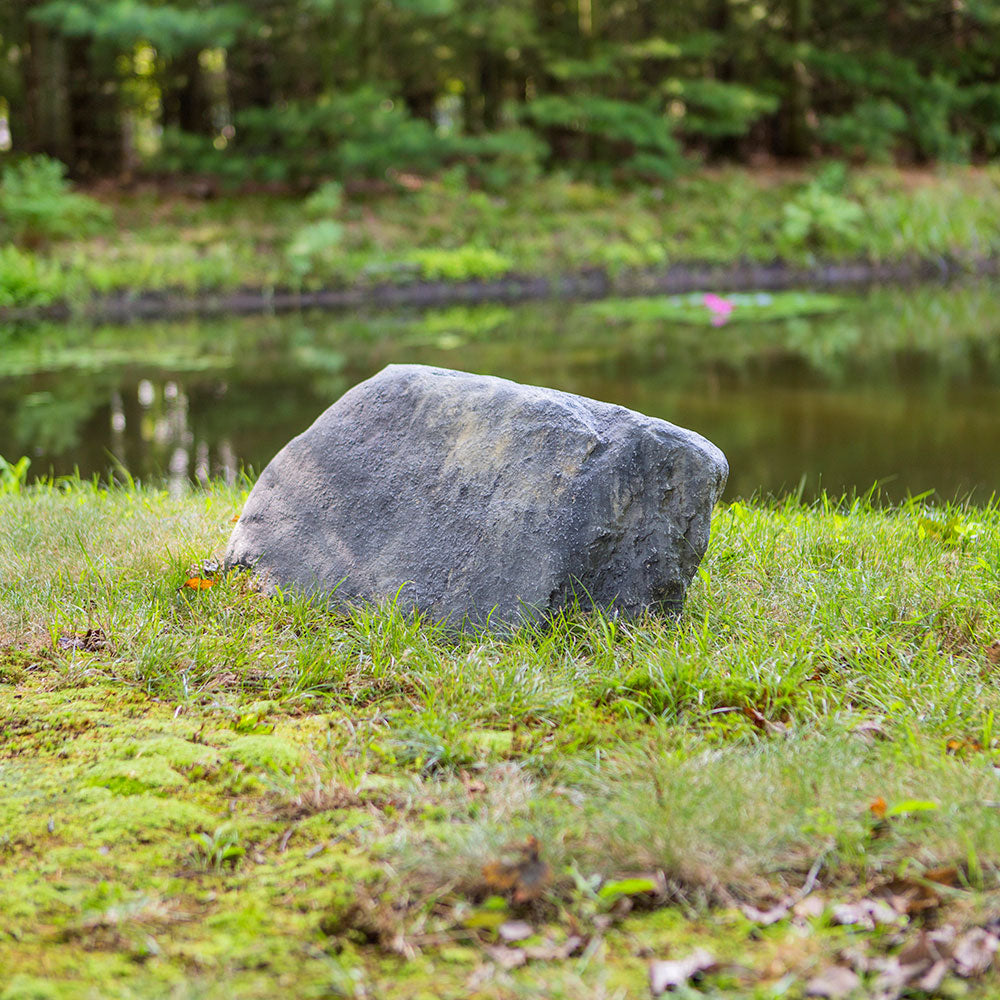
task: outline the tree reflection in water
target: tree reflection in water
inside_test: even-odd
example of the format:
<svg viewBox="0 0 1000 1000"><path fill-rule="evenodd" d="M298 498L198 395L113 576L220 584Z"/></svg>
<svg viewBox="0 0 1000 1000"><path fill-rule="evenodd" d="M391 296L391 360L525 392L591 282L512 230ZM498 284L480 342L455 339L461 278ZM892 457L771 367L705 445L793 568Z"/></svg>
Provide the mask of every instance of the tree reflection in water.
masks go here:
<svg viewBox="0 0 1000 1000"><path fill-rule="evenodd" d="M820 488L863 491L882 479L889 499L935 487L943 497L971 493L982 501L1000 487L997 471L983 456L1000 452L1000 291L994 284L957 288L884 289L846 301L840 311L756 324L731 320L721 327L664 321L655 304L490 306L404 314L264 317L131 328L0 330L0 455L32 457L32 474L128 475L168 486L175 493L217 477L234 483L243 468L256 471L348 388L390 362L419 362L494 374L613 401L694 428L714 440L729 455L732 471L729 496L796 488L805 476L807 497Z"/></svg>

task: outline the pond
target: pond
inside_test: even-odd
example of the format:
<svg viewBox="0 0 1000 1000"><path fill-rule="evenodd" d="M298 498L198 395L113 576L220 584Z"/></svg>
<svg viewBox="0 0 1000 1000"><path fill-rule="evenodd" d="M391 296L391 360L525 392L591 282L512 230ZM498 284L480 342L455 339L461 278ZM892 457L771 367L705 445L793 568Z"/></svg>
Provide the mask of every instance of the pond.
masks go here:
<svg viewBox="0 0 1000 1000"><path fill-rule="evenodd" d="M876 484L889 502L932 490L936 499L988 500L1000 487L1000 284L884 289L854 296L737 296L728 316L703 305L703 297L451 308L421 313L309 314L89 328L79 324L0 328L0 455L10 460L29 455L32 475L125 474L174 487L218 476L234 480L242 469L260 470L279 448L352 385L391 362L418 362L498 375L616 402L700 431L726 451L732 470L727 496L866 492Z"/></svg>

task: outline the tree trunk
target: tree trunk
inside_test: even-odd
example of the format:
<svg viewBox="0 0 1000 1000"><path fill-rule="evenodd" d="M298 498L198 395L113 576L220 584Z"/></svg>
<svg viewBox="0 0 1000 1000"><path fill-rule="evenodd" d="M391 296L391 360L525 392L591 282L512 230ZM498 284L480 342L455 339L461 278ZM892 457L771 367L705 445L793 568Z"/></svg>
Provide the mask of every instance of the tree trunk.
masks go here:
<svg viewBox="0 0 1000 1000"><path fill-rule="evenodd" d="M17 149L32 153L41 153L66 161L71 157L66 106L66 61L65 42L51 34L45 26L33 21L28 21L28 43L24 71L25 91L21 121L12 123L12 137Z"/></svg>
<svg viewBox="0 0 1000 1000"><path fill-rule="evenodd" d="M212 109L197 51L192 51L174 60L169 67L162 97L163 117L164 124L176 127L185 132L200 135L211 135L215 132L211 113Z"/></svg>
<svg viewBox="0 0 1000 1000"><path fill-rule="evenodd" d="M482 123L485 131L493 131L499 126L502 106L504 60L493 52L483 51L480 56L480 89L482 96Z"/></svg>
<svg viewBox="0 0 1000 1000"><path fill-rule="evenodd" d="M730 33L732 29L729 0L714 0L711 8L710 28L723 39L721 57L716 60L714 67L715 78L722 82L732 82L735 77L734 61L728 48ZM715 139L710 143L710 155L716 159L732 160L737 158L739 153L739 142L737 136L723 136Z"/></svg>
<svg viewBox="0 0 1000 1000"><path fill-rule="evenodd" d="M104 176L120 172L124 161L123 131L120 111L118 83L113 70L99 57L91 38L71 38L66 41L68 102L69 164L70 173L78 177Z"/></svg>
<svg viewBox="0 0 1000 1000"><path fill-rule="evenodd" d="M230 103L234 113L247 108L266 108L271 106L279 96L273 93L271 67L271 51L265 42L251 40L240 44L231 51L227 60L228 84Z"/></svg>
<svg viewBox="0 0 1000 1000"><path fill-rule="evenodd" d="M790 54L786 87L784 154L794 157L804 157L809 154L811 145L811 132L808 122L808 115L810 108L810 84L808 72L802 58L801 48L806 42L811 16L811 0L788 0L788 41Z"/></svg>

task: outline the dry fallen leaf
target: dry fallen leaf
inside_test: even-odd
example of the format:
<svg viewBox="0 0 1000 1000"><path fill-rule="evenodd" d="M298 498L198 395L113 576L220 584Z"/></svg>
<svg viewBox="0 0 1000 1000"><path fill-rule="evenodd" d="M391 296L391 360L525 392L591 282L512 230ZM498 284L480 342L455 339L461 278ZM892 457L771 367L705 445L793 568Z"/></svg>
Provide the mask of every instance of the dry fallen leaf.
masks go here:
<svg viewBox="0 0 1000 1000"><path fill-rule="evenodd" d="M60 636L57 643L59 649L75 649L90 652L96 652L109 647L110 643L102 630L98 629L89 629L84 633L73 633Z"/></svg>
<svg viewBox="0 0 1000 1000"><path fill-rule="evenodd" d="M873 897L886 903L897 913L907 916L938 908L941 903L941 897L932 886L923 881L905 878L897 878L889 881L878 887L873 893Z"/></svg>
<svg viewBox="0 0 1000 1000"><path fill-rule="evenodd" d="M503 968L509 970L517 968L526 964L528 959L524 951L520 949L503 946L488 946L485 950L487 954Z"/></svg>
<svg viewBox="0 0 1000 1000"><path fill-rule="evenodd" d="M993 641L985 650L988 660L994 665L1000 665L1000 639Z"/></svg>
<svg viewBox="0 0 1000 1000"><path fill-rule="evenodd" d="M466 792L470 795L480 794L486 792L487 788L486 782L480 779L474 778L464 769L459 772L459 777Z"/></svg>
<svg viewBox="0 0 1000 1000"><path fill-rule="evenodd" d="M851 735L857 736L863 739L868 743L872 743L878 740L889 740L890 736L888 732L878 720L865 720L853 727L850 731Z"/></svg>
<svg viewBox="0 0 1000 1000"><path fill-rule="evenodd" d="M850 995L861 983L860 977L852 970L843 966L831 966L809 980L806 986L806 995L812 997L822 997L831 1000L839 1000Z"/></svg>
<svg viewBox="0 0 1000 1000"><path fill-rule="evenodd" d="M929 869L924 872L922 877L926 880L950 887L955 886L958 879L959 871L957 867L953 865L951 866L944 866L933 869Z"/></svg>
<svg viewBox="0 0 1000 1000"><path fill-rule="evenodd" d="M877 819L881 819L885 817L887 806L885 799L879 796L868 806L869 810Z"/></svg>
<svg viewBox="0 0 1000 1000"><path fill-rule="evenodd" d="M933 931L921 933L896 955L882 962L882 971L874 983L876 995L887 998L896 998L911 988L930 993L936 992L948 971L954 930L946 926Z"/></svg>
<svg viewBox="0 0 1000 1000"><path fill-rule="evenodd" d="M965 979L985 972L993 962L1000 944L1000 938L984 928L976 927L966 932L955 943L951 952L956 972Z"/></svg>
<svg viewBox="0 0 1000 1000"><path fill-rule="evenodd" d="M685 959L677 960L658 960L650 963L649 974L650 989L653 997L657 997L668 991L687 984L690 980L702 973L714 970L718 965L713 955L704 949L697 949Z"/></svg>
<svg viewBox="0 0 1000 1000"><path fill-rule="evenodd" d="M761 910L748 905L744 905L740 907L741 912L750 920L761 927L766 927L778 922L788 916L790 912L790 905L786 902L777 905L767 910Z"/></svg>
<svg viewBox="0 0 1000 1000"><path fill-rule="evenodd" d="M827 902L825 898L821 895L814 893L804 898L793 906L792 911L795 916L801 919L817 918L822 915L826 908Z"/></svg>
<svg viewBox="0 0 1000 1000"><path fill-rule="evenodd" d="M523 950L527 958L534 961L563 960L572 956L581 950L586 942L585 938L579 935L571 935L560 945L547 940L542 944L538 945L526 946Z"/></svg>
<svg viewBox="0 0 1000 1000"><path fill-rule="evenodd" d="M215 582L214 580L201 577L189 577L182 585L182 589L187 588L195 590L206 590L214 586Z"/></svg>
<svg viewBox="0 0 1000 1000"><path fill-rule="evenodd" d="M535 932L533 927L525 921L507 921L498 928L498 934L501 940L506 944L512 943L530 938Z"/></svg>
<svg viewBox="0 0 1000 1000"><path fill-rule="evenodd" d="M522 858L514 862L498 860L487 863L482 870L487 888L496 893L511 894L515 903L525 903L539 898L551 879L551 870L546 862L540 858L540 843L534 836L530 836L523 844L516 847Z"/></svg>
<svg viewBox="0 0 1000 1000"><path fill-rule="evenodd" d="M786 726L780 723L773 722L765 717L758 709L749 705L743 707L742 712L747 719L759 730L768 735L775 736L784 734L787 730Z"/></svg>
<svg viewBox="0 0 1000 1000"><path fill-rule="evenodd" d="M969 738L950 738L946 744L946 752L950 755L964 756L983 751L983 746L979 741Z"/></svg>
<svg viewBox="0 0 1000 1000"><path fill-rule="evenodd" d="M837 904L831 908L831 919L833 923L846 926L860 926L870 930L881 924L889 925L900 922L900 916L895 909L885 902L877 899L864 899L854 903Z"/></svg>

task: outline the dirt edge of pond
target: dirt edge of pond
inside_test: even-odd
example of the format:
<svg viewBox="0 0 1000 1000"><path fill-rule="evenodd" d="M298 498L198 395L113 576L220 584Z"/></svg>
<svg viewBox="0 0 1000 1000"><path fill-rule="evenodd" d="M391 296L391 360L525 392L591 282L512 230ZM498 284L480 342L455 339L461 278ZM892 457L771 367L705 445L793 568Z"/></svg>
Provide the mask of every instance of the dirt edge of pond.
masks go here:
<svg viewBox="0 0 1000 1000"><path fill-rule="evenodd" d="M404 284L383 284L309 290L246 288L216 293L165 289L96 297L76 306L64 301L45 306L0 308L0 322L24 322L78 318L109 323L125 323L137 320L288 312L307 309L427 307L550 299L592 299L710 291L721 292L781 290L802 287L862 287L866 285L950 280L962 276L980 277L1000 275L1000 257L969 259L943 256L882 262L852 261L797 267L782 263L722 265L679 264L666 268L610 272L598 267L555 276L531 276L512 274L495 280L445 281L421 281Z"/></svg>

